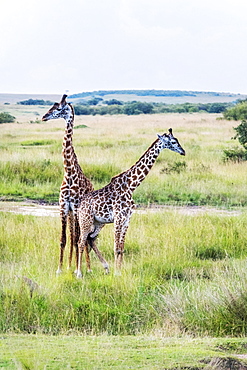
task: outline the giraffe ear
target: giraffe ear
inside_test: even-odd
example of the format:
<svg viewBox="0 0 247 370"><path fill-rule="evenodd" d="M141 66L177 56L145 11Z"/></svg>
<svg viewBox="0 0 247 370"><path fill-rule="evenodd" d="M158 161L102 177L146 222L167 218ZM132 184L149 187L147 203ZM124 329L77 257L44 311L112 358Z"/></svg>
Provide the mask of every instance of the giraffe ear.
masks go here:
<svg viewBox="0 0 247 370"><path fill-rule="evenodd" d="M157 134L158 138L162 141L162 135Z"/></svg>
<svg viewBox="0 0 247 370"><path fill-rule="evenodd" d="M67 104L66 103L66 100L67 96L65 93L62 97L61 102L59 102L63 105Z"/></svg>

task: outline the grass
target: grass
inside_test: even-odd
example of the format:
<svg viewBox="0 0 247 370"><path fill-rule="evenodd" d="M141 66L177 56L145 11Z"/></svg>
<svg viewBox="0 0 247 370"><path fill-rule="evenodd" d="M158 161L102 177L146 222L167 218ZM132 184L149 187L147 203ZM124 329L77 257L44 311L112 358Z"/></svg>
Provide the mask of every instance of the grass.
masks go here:
<svg viewBox="0 0 247 370"><path fill-rule="evenodd" d="M246 353L246 340L242 339L231 340L227 339L195 339L187 338L187 340L175 338L159 338L152 336L141 336L111 337L105 335L99 336L79 336L75 335L65 336L48 336L4 335L1 339L0 353L2 354L0 364L1 368L16 369L31 369L40 370L45 368L54 369L64 369L68 368L85 369L180 369L188 368L193 369L201 369L210 363L212 358L224 361L224 359L230 359L239 365L243 360L240 361L237 356L238 353Z"/></svg>
<svg viewBox="0 0 247 370"><path fill-rule="evenodd" d="M161 153L150 173L142 184L134 193L134 198L137 204L146 204L155 203L162 204L207 205L225 207L246 206L245 188L247 163L227 163L223 161L224 149L229 149L237 144L230 139L234 134L232 121L218 120L219 115L213 114L190 114L186 115L172 114L159 114L161 115L121 116L75 116L75 127L80 127L74 134L74 146L80 163L85 173L92 181L96 189L106 185L111 177L127 169L138 160L143 153L156 138L156 133L164 133L170 126L186 151L186 156L182 161L180 156L167 150ZM40 118L46 111L48 107L35 107L35 113L32 107L24 107L9 105L8 109L10 113L16 116L19 124L2 124L0 128L1 139L0 154L0 178L3 185L0 189L0 195L6 199L38 199L53 203L58 200L59 192L59 186L62 180L63 170L61 154L63 133L65 125L63 120L55 120L48 123L40 123ZM44 163L49 164L42 176L35 173L42 174ZM55 172L53 176L47 175L47 171ZM39 123L29 123L38 118Z"/></svg>
<svg viewBox="0 0 247 370"><path fill-rule="evenodd" d="M84 279L78 280L65 268L62 276L56 277L55 272L58 264L60 225L59 217L30 216L5 212L0 212L0 330L1 334L0 367L12 369L82 368L163 368L172 369L212 367L211 359L232 358L238 353L246 353L247 319L247 287L246 208L246 163L226 163L223 159L223 149L232 145L233 123L218 119L218 115L193 114L189 115L168 115L121 117L76 117L76 125L81 127L74 133L74 144L81 166L97 188L106 184L112 176L130 167L156 138L156 132L162 133L171 127L186 151L186 158L166 150L160 155L149 175L134 194L136 204L171 204L177 207L138 208L132 218L126 238L126 247L122 275L117 277L113 273L113 225L106 225L96 243L111 267L110 275L106 276L101 265L92 252L92 274L86 273L84 264ZM26 198L57 203L63 172L61 153L64 122L60 120L47 123L29 123L47 111L35 106L35 118L30 108L25 107L25 113L18 108L14 115L19 112L18 123L0 125L1 142L0 151L0 194L2 198L20 200ZM189 205L206 205L205 209L185 207ZM68 247L64 259L68 261Z"/></svg>
<svg viewBox="0 0 247 370"><path fill-rule="evenodd" d="M59 250L58 246L60 222L58 217L39 217L1 213L0 243L1 247L1 294L0 331L4 332L13 331L58 334L67 333L71 330L83 333L97 334L132 335L160 332L170 336L180 334L221 336L228 335L246 335L247 328L245 323L247 318L246 304L247 294L246 285L247 281L246 266L247 249L245 236L242 231L246 223L246 213L233 216L227 214L218 216L206 214L189 216L178 211L163 211L134 214L127 236L124 267L121 277L115 277L112 270L109 276L104 275L102 267L92 252L93 275L84 272L83 280L76 280L71 272L65 272L58 279L55 274ZM113 267L113 225L104 228L98 241L98 246ZM29 278L39 286L32 292L25 278Z"/></svg>

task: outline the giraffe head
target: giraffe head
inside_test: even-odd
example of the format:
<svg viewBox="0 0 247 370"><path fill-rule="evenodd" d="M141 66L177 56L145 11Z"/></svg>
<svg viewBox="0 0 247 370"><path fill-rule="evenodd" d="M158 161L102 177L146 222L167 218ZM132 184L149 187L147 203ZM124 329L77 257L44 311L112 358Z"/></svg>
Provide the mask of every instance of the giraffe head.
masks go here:
<svg viewBox="0 0 247 370"><path fill-rule="evenodd" d="M177 138L174 137L172 133L172 129L170 127L169 132L169 134L164 133L166 134L160 135L158 133L158 137L162 145L162 149L164 149L166 148L176 152L180 154L181 155L185 155L185 151L180 144Z"/></svg>
<svg viewBox="0 0 247 370"><path fill-rule="evenodd" d="M54 104L44 116L42 117L42 121L47 121L51 119L64 118L65 120L70 118L74 115L72 106L70 105L72 104L67 103L66 100L67 95L64 94L61 99L60 103L54 103Z"/></svg>

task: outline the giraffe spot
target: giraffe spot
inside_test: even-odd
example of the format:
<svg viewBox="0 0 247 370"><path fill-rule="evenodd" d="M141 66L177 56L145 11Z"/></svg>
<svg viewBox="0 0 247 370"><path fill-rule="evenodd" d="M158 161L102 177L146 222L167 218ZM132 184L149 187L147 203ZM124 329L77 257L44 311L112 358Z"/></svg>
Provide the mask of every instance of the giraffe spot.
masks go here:
<svg viewBox="0 0 247 370"><path fill-rule="evenodd" d="M142 173L140 169L138 167L137 171L137 175L141 175L141 173Z"/></svg>

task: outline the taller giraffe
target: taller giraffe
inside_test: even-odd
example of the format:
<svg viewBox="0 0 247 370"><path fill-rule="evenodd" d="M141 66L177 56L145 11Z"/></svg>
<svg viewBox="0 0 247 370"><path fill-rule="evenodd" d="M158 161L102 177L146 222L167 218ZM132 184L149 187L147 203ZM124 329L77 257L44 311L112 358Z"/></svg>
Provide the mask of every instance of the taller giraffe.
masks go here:
<svg viewBox="0 0 247 370"><path fill-rule="evenodd" d="M114 223L114 235L115 271L116 273L120 271L123 257L125 236L128 228L131 216L133 212L134 204L132 197L133 192L141 183L145 178L151 169L161 151L166 148L185 156L185 152L176 138L172 135L172 129L169 129L169 134L158 135L158 139L156 139L136 163L129 169L112 178L109 184L100 189L83 196L78 212L78 216L80 228L79 253L77 272L77 277L81 277L81 266L82 254L85 247L88 236L96 237L104 225L108 223Z"/></svg>
<svg viewBox="0 0 247 370"><path fill-rule="evenodd" d="M86 194L94 190L93 185L83 172L78 162L78 160L74 150L72 139L74 122L74 110L71 104L66 102L67 95L63 95L60 103L55 103L42 118L42 121L47 121L51 119L64 118L66 124L63 142L63 147L62 151L64 162L64 175L60 190L59 200L61 224L62 224L60 242L60 252L59 265L57 270L57 274L61 273L62 269L64 252L66 241L66 234L67 220L69 220L70 238L69 269L71 267L73 251L75 247L76 255L76 265L78 265L78 250L79 228L77 213L81 197ZM107 274L109 270L108 265L97 248L93 238L88 235L87 243L94 250L104 267ZM86 248L86 257L88 269L90 270L90 261L88 252L88 248Z"/></svg>

